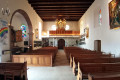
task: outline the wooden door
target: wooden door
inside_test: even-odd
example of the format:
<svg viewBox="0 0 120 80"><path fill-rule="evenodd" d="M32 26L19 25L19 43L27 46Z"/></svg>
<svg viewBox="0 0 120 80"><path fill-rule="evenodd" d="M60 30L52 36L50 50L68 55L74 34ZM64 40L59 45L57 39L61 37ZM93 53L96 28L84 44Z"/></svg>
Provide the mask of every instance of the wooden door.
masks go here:
<svg viewBox="0 0 120 80"><path fill-rule="evenodd" d="M99 51L101 51L101 40L95 40L94 43L94 50Z"/></svg>
<svg viewBox="0 0 120 80"><path fill-rule="evenodd" d="M60 39L59 41L58 39L58 49L63 49L65 45L65 40L64 39Z"/></svg>

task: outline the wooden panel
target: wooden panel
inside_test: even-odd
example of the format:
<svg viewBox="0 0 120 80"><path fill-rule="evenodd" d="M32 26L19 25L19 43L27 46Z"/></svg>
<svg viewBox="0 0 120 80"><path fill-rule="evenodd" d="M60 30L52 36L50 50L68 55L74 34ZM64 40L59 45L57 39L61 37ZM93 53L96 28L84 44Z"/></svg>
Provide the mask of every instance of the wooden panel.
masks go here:
<svg viewBox="0 0 120 80"><path fill-rule="evenodd" d="M49 31L49 33L51 36L58 35L80 35L80 31L70 31L60 30L52 31L53 30Z"/></svg>
<svg viewBox="0 0 120 80"><path fill-rule="evenodd" d="M28 80L27 77L27 67L26 62L22 63L14 63L10 62L8 63L4 62L6 63L0 63L0 75L7 75L5 74L9 75L7 74L13 74L14 72L14 76L16 76L20 78L22 80L23 80L23 76L24 76L24 80ZM0 76L0 80L11 80L11 79L7 79L9 78L5 79ZM15 78L14 80L16 80ZM8 75L8 77L9 77L9 76ZM12 80L13 80L14 79L12 79ZM18 80L18 79L17 78L17 80Z"/></svg>
<svg viewBox="0 0 120 80"><path fill-rule="evenodd" d="M44 65L44 57L39 57L39 65Z"/></svg>
<svg viewBox="0 0 120 80"><path fill-rule="evenodd" d="M31 58L30 57L26 57L25 60L26 62L27 60L27 64L31 64Z"/></svg>
<svg viewBox="0 0 120 80"><path fill-rule="evenodd" d="M24 57L20 57L20 59L19 57L20 61L18 61L22 63L25 62Z"/></svg>
<svg viewBox="0 0 120 80"><path fill-rule="evenodd" d="M51 65L51 58L49 57L45 57L45 65L49 65L47 66Z"/></svg>
<svg viewBox="0 0 120 80"><path fill-rule="evenodd" d="M33 57L32 60L32 64L38 64L38 58L37 57Z"/></svg>
<svg viewBox="0 0 120 80"><path fill-rule="evenodd" d="M13 55L13 60L12 58L13 62L22 62L27 61L27 65L30 66L52 66L52 55Z"/></svg>
<svg viewBox="0 0 120 80"><path fill-rule="evenodd" d="M17 57L13 59L13 62L19 62L19 57L18 59Z"/></svg>
<svg viewBox="0 0 120 80"><path fill-rule="evenodd" d="M71 21L78 21L81 17L87 10L91 5L94 1L95 0L58 0L60 1L56 0L28 0L28 1L35 10L40 17L45 21L53 21L59 18L65 18L68 22L68 20ZM76 17L71 17L71 14L81 14L81 16L77 15ZM48 16L50 17L47 17ZM64 17L65 16L67 17Z"/></svg>

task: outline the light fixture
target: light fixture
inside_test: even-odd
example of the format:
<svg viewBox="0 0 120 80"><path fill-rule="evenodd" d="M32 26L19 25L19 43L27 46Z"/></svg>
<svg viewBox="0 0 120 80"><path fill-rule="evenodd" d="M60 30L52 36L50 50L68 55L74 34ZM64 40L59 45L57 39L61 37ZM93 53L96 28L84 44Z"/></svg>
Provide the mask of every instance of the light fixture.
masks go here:
<svg viewBox="0 0 120 80"><path fill-rule="evenodd" d="M60 20L56 19L56 26L58 30L61 29L65 29L66 25L66 20L64 19L58 19Z"/></svg>
<svg viewBox="0 0 120 80"><path fill-rule="evenodd" d="M1 11L2 15L6 15L9 16L10 14L10 9L8 8L4 9L6 8L2 8Z"/></svg>

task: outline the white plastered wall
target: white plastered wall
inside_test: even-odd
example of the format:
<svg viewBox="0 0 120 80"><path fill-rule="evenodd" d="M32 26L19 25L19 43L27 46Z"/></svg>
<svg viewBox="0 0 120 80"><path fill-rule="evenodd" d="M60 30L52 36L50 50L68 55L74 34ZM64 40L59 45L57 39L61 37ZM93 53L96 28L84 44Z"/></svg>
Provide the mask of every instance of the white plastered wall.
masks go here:
<svg viewBox="0 0 120 80"><path fill-rule="evenodd" d="M76 40L79 40L79 37L61 37L57 38L49 38L49 47L52 41L53 45L54 46L58 47L58 42L60 39L64 39L65 41L65 45L66 47L71 46L79 46L76 44Z"/></svg>
<svg viewBox="0 0 120 80"><path fill-rule="evenodd" d="M43 21L41 19L36 13L35 11L28 2L27 0L0 0L0 9L4 8L5 9L8 7L10 10L10 16L2 15L1 11L0 14L0 18L7 21L9 24L10 22L11 17L14 12L15 11L19 9L21 9L25 11L28 15L32 24L33 30L33 31L38 28L39 24L39 21L43 26ZM9 60L10 58L9 53L3 55L2 54L2 50L6 50L10 49L10 45L9 40L10 39L9 36L9 31L7 35L8 37L8 44L7 45L3 45L1 42L0 45L1 43L0 48L0 55L2 55L1 57L0 61L1 59L1 62L4 62ZM36 40L34 34L33 36L33 40Z"/></svg>
<svg viewBox="0 0 120 80"><path fill-rule="evenodd" d="M120 33L120 29L116 30L112 29L110 29L109 20L109 2L113 0L95 0L95 1L87 11L82 17L79 21L79 25L81 34L85 33L84 32L84 28L88 26L89 28L89 36L88 40L86 37L86 44L81 46L80 47L89 49L94 50L94 40L101 40L101 49L103 52L115 54L116 57L120 57L120 39L119 37ZM97 16L98 18L99 12L100 8L102 12L101 15L102 13L102 25L99 25L99 23L96 18Z"/></svg>

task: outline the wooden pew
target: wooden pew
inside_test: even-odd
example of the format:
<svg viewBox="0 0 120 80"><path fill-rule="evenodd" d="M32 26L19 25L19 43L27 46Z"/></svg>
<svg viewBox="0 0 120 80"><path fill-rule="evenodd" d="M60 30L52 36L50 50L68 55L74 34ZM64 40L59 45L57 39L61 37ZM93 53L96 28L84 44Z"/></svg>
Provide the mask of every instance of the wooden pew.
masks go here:
<svg viewBox="0 0 120 80"><path fill-rule="evenodd" d="M87 54L81 53L83 54L71 54L70 59L70 67L74 66L73 65L73 61L74 57L76 59L80 59L83 58L81 59L86 58L102 58L100 57L108 58L112 57L111 54L103 54L91 53L85 53ZM75 63L75 60L74 61Z"/></svg>
<svg viewBox="0 0 120 80"><path fill-rule="evenodd" d="M19 63L26 61L27 61L27 65L30 66L48 66L52 67L53 66L53 62L52 55L51 53L41 54L43 53L39 54L40 53L36 54L38 53L33 54L35 53L31 54L19 55L12 55L12 62L19 62L17 63L21 62Z"/></svg>
<svg viewBox="0 0 120 80"><path fill-rule="evenodd" d="M70 52L73 51L77 50L81 51L82 49L78 47L64 47L64 51L68 60L69 60L70 56Z"/></svg>
<svg viewBox="0 0 120 80"><path fill-rule="evenodd" d="M67 59L70 60L70 54L76 54L89 53L96 53L94 54L98 53L96 54L102 54L104 52L93 51L85 49L84 49L77 47L64 47L64 50L66 54Z"/></svg>
<svg viewBox="0 0 120 80"><path fill-rule="evenodd" d="M74 58L73 61L73 67L72 70L73 68L73 72L76 76L77 75L78 63L111 63L110 60L112 58L81 58L81 59L74 61Z"/></svg>
<svg viewBox="0 0 120 80"><path fill-rule="evenodd" d="M30 66L53 66L53 63L55 59L58 49L57 47L46 47L36 50L34 50L30 52L24 53L19 54L21 55L12 55L12 62L22 62L27 61L27 65Z"/></svg>
<svg viewBox="0 0 120 80"><path fill-rule="evenodd" d="M4 75L2 76L6 75L3 73L8 72L13 73L14 76L16 76L20 77L21 80L29 80L27 78L27 63L25 62L23 63L0 63L0 75ZM0 80L2 80L1 78ZM23 78L24 78L25 79L23 79Z"/></svg>
<svg viewBox="0 0 120 80"><path fill-rule="evenodd" d="M74 58L72 55L73 59L71 58L70 62L70 66L73 67L73 71L76 75L76 71L78 63L78 62L83 63L96 63L96 62L101 63L105 63L109 62L107 63L111 62L113 59L111 56L111 54L96 54L92 53L94 54L84 54L74 55ZM110 60L111 58L112 60Z"/></svg>
<svg viewBox="0 0 120 80"><path fill-rule="evenodd" d="M88 74L91 73L91 74L98 73L106 73L111 72L109 73L116 72L120 72L120 63L81 63L79 64L78 62L78 71L77 80L87 79L88 78Z"/></svg>
<svg viewBox="0 0 120 80"><path fill-rule="evenodd" d="M73 72L76 76L77 75L78 63L78 62L81 63L115 63L120 62L120 58L109 58L105 57L107 58L101 57L97 58L82 58L78 60L80 61L73 61L73 66L72 70L73 68Z"/></svg>
<svg viewBox="0 0 120 80"><path fill-rule="evenodd" d="M109 72L107 73L98 73L92 74L88 74L88 80L120 80L120 72Z"/></svg>

